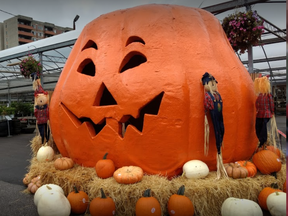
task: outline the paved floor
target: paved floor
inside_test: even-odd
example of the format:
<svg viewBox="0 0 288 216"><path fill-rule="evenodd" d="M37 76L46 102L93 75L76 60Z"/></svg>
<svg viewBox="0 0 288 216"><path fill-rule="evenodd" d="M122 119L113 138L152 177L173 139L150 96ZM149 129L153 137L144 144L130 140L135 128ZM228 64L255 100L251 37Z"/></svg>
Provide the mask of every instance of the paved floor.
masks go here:
<svg viewBox="0 0 288 216"><path fill-rule="evenodd" d="M34 134L20 134L10 137L0 137L0 149L1 147L0 156L0 216L34 216L38 215L37 210L34 204L33 199L33 195L21 193L25 188L22 182L22 180L27 171L31 157L30 141L34 136ZM286 116L277 116L276 119L277 125L279 130L286 134ZM283 138L281 141L283 151L286 151L286 139ZM270 215L266 213L263 215Z"/></svg>

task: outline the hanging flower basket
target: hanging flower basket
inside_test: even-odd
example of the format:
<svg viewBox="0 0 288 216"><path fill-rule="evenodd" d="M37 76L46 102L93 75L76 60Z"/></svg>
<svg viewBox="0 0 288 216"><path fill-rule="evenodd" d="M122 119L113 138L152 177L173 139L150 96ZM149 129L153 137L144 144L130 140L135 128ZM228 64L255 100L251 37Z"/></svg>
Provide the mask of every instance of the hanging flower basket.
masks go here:
<svg viewBox="0 0 288 216"><path fill-rule="evenodd" d="M249 11L247 12L240 12L230 15L227 17L225 17L222 23L222 26L227 37L231 45L235 52L241 51L240 52L240 54L244 54L250 45L254 46L258 44L261 38L261 36L264 31L263 20L260 19L256 11Z"/></svg>
<svg viewBox="0 0 288 216"><path fill-rule="evenodd" d="M33 56L29 54L28 57L28 58L23 59L20 64L20 71L22 75L26 78L31 78L29 77L33 76L35 80L36 77L40 77L40 72L42 71L42 67L40 62L35 59L34 58Z"/></svg>

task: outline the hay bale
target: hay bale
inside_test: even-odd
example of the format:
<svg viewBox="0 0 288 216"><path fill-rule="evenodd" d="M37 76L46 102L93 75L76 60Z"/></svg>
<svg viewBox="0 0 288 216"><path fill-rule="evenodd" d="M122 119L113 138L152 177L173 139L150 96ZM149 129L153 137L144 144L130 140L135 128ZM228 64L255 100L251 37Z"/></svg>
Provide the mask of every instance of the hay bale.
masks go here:
<svg viewBox="0 0 288 216"><path fill-rule="evenodd" d="M35 156L39 148L39 137L35 137L32 141L31 148L34 153L29 165L28 170L30 180L34 177L40 175L43 184L53 183L62 187L66 196L72 191L74 186L88 194L90 201L96 197L100 197L100 188L103 188L105 194L113 199L116 205L116 215L120 216L135 215L135 208L137 200L142 196L144 191L149 188L151 189L151 195L155 197L160 203L162 211L162 215L167 215L167 204L171 195L177 192L180 186L185 185L185 194L193 203L195 210L195 215L200 216L214 216L221 215L221 209L222 203L229 197L244 198L257 202L258 195L263 188L271 185L271 183L277 182L281 191L283 188L283 184L286 178L286 158L282 160L282 168L277 174L277 179L269 175L262 175L259 171L254 178L231 179L222 178L216 181L216 171L210 172L206 178L202 179L188 179L182 176L176 177L170 180L162 176L152 175L144 175L142 181L134 184L125 185L117 183L113 177L106 179L98 178L94 167L90 168L75 164L72 169L61 171L54 168L54 160L62 155L56 154L53 161L49 162L38 162ZM28 190L23 191L28 193Z"/></svg>

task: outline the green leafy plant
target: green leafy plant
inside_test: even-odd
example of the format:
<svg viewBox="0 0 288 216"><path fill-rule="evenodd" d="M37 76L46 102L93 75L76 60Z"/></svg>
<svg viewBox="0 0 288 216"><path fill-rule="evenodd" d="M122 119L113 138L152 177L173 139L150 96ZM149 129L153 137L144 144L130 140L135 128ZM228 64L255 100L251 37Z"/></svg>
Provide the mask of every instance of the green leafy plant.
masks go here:
<svg viewBox="0 0 288 216"><path fill-rule="evenodd" d="M42 71L42 67L40 62L35 59L30 53L28 56L28 57L22 60L19 66L20 66L20 71L22 75L26 78L30 78L31 75L34 74L38 77L40 76L40 72Z"/></svg>
<svg viewBox="0 0 288 216"><path fill-rule="evenodd" d="M258 45L259 41L261 40L261 36L264 31L263 20L260 19L256 11L250 11L246 12L240 12L230 15L229 16L224 18L222 24L223 29L231 45L235 52L241 51L240 52L240 54L243 54L247 50L249 46L253 46Z"/></svg>

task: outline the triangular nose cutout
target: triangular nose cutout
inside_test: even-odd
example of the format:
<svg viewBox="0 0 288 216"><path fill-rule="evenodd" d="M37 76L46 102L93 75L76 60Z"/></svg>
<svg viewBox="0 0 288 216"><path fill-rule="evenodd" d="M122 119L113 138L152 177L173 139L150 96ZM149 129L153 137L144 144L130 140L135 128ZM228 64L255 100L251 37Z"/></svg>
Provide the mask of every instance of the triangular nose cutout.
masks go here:
<svg viewBox="0 0 288 216"><path fill-rule="evenodd" d="M102 93L103 92L101 97L99 106L106 106L113 105L117 105L117 102L116 101L105 85L103 82L101 88L103 89Z"/></svg>

